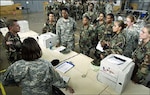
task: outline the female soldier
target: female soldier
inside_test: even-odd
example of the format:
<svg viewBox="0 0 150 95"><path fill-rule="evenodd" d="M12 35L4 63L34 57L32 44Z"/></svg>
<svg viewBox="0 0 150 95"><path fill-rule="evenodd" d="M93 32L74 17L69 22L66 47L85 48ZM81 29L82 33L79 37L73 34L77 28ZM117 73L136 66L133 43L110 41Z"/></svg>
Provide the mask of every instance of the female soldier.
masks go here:
<svg viewBox="0 0 150 95"><path fill-rule="evenodd" d="M128 15L126 19L126 22L127 26L125 30L126 30L125 34L126 38L126 44L125 49L123 53L124 55L131 58L132 56L132 54L138 45L138 43L139 35L138 30L136 26L134 26L135 21L135 17L132 15Z"/></svg>
<svg viewBox="0 0 150 95"><path fill-rule="evenodd" d="M133 81L140 84L144 84L146 86L150 87L150 79L147 78L150 78L150 25L146 25L142 30L140 33L139 37L142 41L140 45L138 45L138 46L134 52L132 58L133 56L133 59L135 63L135 67L132 78ZM148 82L149 80L149 84Z"/></svg>
<svg viewBox="0 0 150 95"><path fill-rule="evenodd" d="M98 62L95 62L97 64L94 64L94 62L91 62L93 63L93 64L98 66L100 65L100 60L107 56L108 55L113 53L116 54L122 54L124 49L125 43L125 37L123 33L122 33L124 28L125 28L126 25L125 25L123 21L120 20L119 22L119 20L114 22L113 31L115 33L114 37L109 41L111 42L105 42L101 43L102 46L104 50L104 52L101 52L100 57Z"/></svg>
<svg viewBox="0 0 150 95"><path fill-rule="evenodd" d="M68 86L66 82L64 82L62 78L60 76L54 69L51 63L47 61L40 58L42 56L42 52L40 47L34 38L28 38L24 40L22 46L22 52L21 50L22 56L22 60L16 61L15 63L8 67L8 68L4 75L3 84L5 85L9 85L16 84L21 86L22 88L22 95L53 95L52 92L52 85L56 86L57 87L66 88L72 93L75 91L70 87Z"/></svg>
<svg viewBox="0 0 150 95"><path fill-rule="evenodd" d="M51 32L56 34L56 22L54 18L54 13L50 12L46 15L48 16L47 22L46 22L44 27L42 33Z"/></svg>
<svg viewBox="0 0 150 95"><path fill-rule="evenodd" d="M104 13L100 13L98 19L99 20L98 23L96 30L98 34L98 38L100 41L102 37L105 29L105 14Z"/></svg>
<svg viewBox="0 0 150 95"><path fill-rule="evenodd" d="M89 56L90 50L93 46L92 45L92 40L94 37L93 33L94 34L95 34L94 31L93 27L90 25L90 20L88 16L84 16L82 21L83 25L83 27L81 29L80 33L80 37L79 42L80 52L88 56Z"/></svg>

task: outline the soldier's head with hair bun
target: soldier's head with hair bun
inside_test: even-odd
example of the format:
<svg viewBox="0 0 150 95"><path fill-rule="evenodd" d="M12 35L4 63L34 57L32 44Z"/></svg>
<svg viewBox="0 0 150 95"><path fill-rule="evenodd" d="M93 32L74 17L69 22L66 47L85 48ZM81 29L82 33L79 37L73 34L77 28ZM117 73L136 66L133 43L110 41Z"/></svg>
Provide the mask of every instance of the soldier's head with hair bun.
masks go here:
<svg viewBox="0 0 150 95"><path fill-rule="evenodd" d="M90 17L86 15L84 16L83 17L82 21L83 25L88 25L90 21Z"/></svg>

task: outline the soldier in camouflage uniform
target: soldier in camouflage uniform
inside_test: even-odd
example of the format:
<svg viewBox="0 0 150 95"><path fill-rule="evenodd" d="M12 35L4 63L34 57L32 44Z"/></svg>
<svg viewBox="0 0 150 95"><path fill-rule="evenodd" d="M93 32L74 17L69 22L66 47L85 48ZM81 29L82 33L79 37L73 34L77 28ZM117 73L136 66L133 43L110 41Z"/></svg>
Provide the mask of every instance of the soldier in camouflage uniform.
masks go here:
<svg viewBox="0 0 150 95"><path fill-rule="evenodd" d="M58 20L60 16L60 3L57 1L54 2L52 13L53 12L54 13L56 20Z"/></svg>
<svg viewBox="0 0 150 95"><path fill-rule="evenodd" d="M54 13L52 12L50 12L47 14L48 18L47 22L46 22L44 27L42 33L51 32L56 34L56 23L54 17Z"/></svg>
<svg viewBox="0 0 150 95"><path fill-rule="evenodd" d="M100 13L98 19L97 18L98 21L97 26L95 30L96 33L98 38L97 37L97 41L96 46L100 40L101 42L101 40L103 37L105 29L105 23L104 18L105 20L105 14L104 13ZM101 53L100 51L96 49L94 53L94 55L93 59L95 59L95 60L99 59L99 57ZM99 61L98 60L98 62L99 62Z"/></svg>
<svg viewBox="0 0 150 95"><path fill-rule="evenodd" d="M89 7L88 11L83 14L83 17L87 15L89 17L90 17L91 24L97 17L97 14L94 10L94 4L92 3L90 3L88 7Z"/></svg>
<svg viewBox="0 0 150 95"><path fill-rule="evenodd" d="M83 13L84 13L88 11L88 3L83 3Z"/></svg>
<svg viewBox="0 0 150 95"><path fill-rule="evenodd" d="M109 42L114 35L112 28L113 27L114 15L112 14L107 14L106 18L105 31L104 29L103 37L100 39L103 41L108 41Z"/></svg>
<svg viewBox="0 0 150 95"><path fill-rule="evenodd" d="M58 42L59 40L58 45L63 45L64 46L69 50L73 50L75 46L75 39L74 34L76 30L76 23L74 19L68 16L68 9L67 8L63 8L62 11L62 18L61 18L57 21L56 28L56 33L58 36Z"/></svg>
<svg viewBox="0 0 150 95"><path fill-rule="evenodd" d="M20 27L18 23L17 24L17 20L13 19L10 19L9 21L8 19L7 26L9 30L9 33L8 31L4 38L4 45L7 50L8 56L8 60L12 63L20 59L21 59L21 51L20 53L21 49L21 43L22 45L20 38L17 33L20 31Z"/></svg>
<svg viewBox="0 0 150 95"><path fill-rule="evenodd" d="M125 25L123 21L115 21L113 27L113 32L116 34L112 37L114 38L111 38L110 42L106 42L100 45L102 46L104 51L100 53L100 55L98 59L93 61L92 64L99 66L100 64L100 60L107 56L107 55L112 54L121 54L122 55L125 45L125 41L126 43L125 39L125 35L123 34L123 30L125 27Z"/></svg>
<svg viewBox="0 0 150 95"><path fill-rule="evenodd" d="M134 27L135 17L132 15L128 15L126 19L127 26L125 30L127 30L123 33L125 33L126 39L126 44L125 49L123 54L126 56L131 58L132 56L133 51L135 50L138 45L139 35L138 29L135 25Z"/></svg>
<svg viewBox="0 0 150 95"><path fill-rule="evenodd" d="M70 14L68 14L76 20L77 18L77 6L76 8L75 4L70 4Z"/></svg>
<svg viewBox="0 0 150 95"><path fill-rule="evenodd" d="M95 35L93 27L90 25L90 21L88 20L90 20L88 16L84 16L83 19L82 24L83 22L83 26L80 31L80 37L79 42L80 52L88 56L89 56L90 51L93 46L92 43L93 40L91 39L94 39Z"/></svg>
<svg viewBox="0 0 150 95"><path fill-rule="evenodd" d="M40 47L34 38L29 37L23 41L22 50L22 60L16 61L15 63L8 67L8 68L4 75L2 83L7 86L8 85L20 85L22 88L22 95L55 95L53 94L52 93L52 85L62 88L66 88L72 93L75 91L70 87L67 84L54 69L51 63L47 61L40 58L42 55L41 49Z"/></svg>
<svg viewBox="0 0 150 95"><path fill-rule="evenodd" d="M105 8L105 13L108 14L113 13L113 4L112 0L108 0L110 1L106 3Z"/></svg>
<svg viewBox="0 0 150 95"><path fill-rule="evenodd" d="M112 38L114 35L112 28L113 26L114 15L112 14L107 14L106 18L105 27L103 24L102 27L97 27L96 31L97 31L99 41L103 44L103 42L110 42ZM95 60L99 59L99 57L101 53L101 51L96 50L95 54L94 54L96 58L94 61L96 61L93 63L98 63L100 62ZM107 48L106 46L105 48Z"/></svg>
<svg viewBox="0 0 150 95"><path fill-rule="evenodd" d="M140 84L144 84L146 86L150 88L150 80L145 80L149 78L150 78L150 25L146 25L142 30L140 33L140 34L139 38L142 39L141 45L140 43L134 52L132 56L133 60L135 63L135 67L132 78L133 81Z"/></svg>
<svg viewBox="0 0 150 95"><path fill-rule="evenodd" d="M100 14L102 11L104 14L105 6L105 5L103 1L101 1L99 6L99 10Z"/></svg>
<svg viewBox="0 0 150 95"><path fill-rule="evenodd" d="M126 41L125 36L123 32L125 32L123 30L125 27L125 25L123 21L119 20L117 21L115 21L113 27L113 32L115 32L115 34L111 39L110 43L108 42L106 42L103 46L102 44L104 51L102 55L103 55L102 59L108 55L111 54L121 54L122 56L125 47ZM108 47L108 49L106 49L103 47ZM105 46L106 45L108 46Z"/></svg>
<svg viewBox="0 0 150 95"><path fill-rule="evenodd" d="M105 23L104 18L105 20L105 14L104 13L100 13L98 19L99 20L98 23L96 30L97 31L99 42L103 36L103 34L105 30Z"/></svg>

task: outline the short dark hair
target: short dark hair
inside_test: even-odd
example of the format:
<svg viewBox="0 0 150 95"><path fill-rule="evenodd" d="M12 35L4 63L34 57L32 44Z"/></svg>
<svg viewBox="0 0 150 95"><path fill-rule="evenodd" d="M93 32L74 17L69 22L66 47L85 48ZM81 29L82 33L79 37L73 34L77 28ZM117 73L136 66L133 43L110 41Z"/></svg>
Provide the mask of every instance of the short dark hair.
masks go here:
<svg viewBox="0 0 150 95"><path fill-rule="evenodd" d="M89 6L91 4L94 8L94 3L90 3Z"/></svg>
<svg viewBox="0 0 150 95"><path fill-rule="evenodd" d="M6 24L8 28L9 29L11 29L9 28L15 24L13 23L19 21L15 19L11 19L7 20Z"/></svg>
<svg viewBox="0 0 150 95"><path fill-rule="evenodd" d="M36 40L34 38L30 37L26 38L23 42L22 47L22 59L23 59L27 61L33 61L41 57L42 56L42 52L40 47Z"/></svg>
<svg viewBox="0 0 150 95"><path fill-rule="evenodd" d="M106 15L109 16L113 19L114 22L114 14L110 13Z"/></svg>
<svg viewBox="0 0 150 95"><path fill-rule="evenodd" d="M63 10L65 10L68 14L69 12L68 8L64 7L60 10L62 11Z"/></svg>
<svg viewBox="0 0 150 95"><path fill-rule="evenodd" d="M53 12L49 12L48 11L47 16L49 16L49 14L53 14L54 16L54 13Z"/></svg>
<svg viewBox="0 0 150 95"><path fill-rule="evenodd" d="M103 14L104 17L106 17L104 12L100 12L99 15L102 14Z"/></svg>

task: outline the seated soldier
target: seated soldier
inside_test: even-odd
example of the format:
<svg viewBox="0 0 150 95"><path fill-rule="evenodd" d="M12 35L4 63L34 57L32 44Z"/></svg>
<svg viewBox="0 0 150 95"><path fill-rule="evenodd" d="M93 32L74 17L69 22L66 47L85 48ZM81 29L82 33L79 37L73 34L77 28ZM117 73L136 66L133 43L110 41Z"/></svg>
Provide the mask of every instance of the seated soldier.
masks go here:
<svg viewBox="0 0 150 95"><path fill-rule="evenodd" d="M17 24L17 20L13 19L11 19L7 21L7 26L9 30L9 32L7 32L4 38L4 45L7 50L8 56L8 60L12 63L20 59L21 59L21 52L20 54L21 50L21 43L22 45L19 35L17 34L20 30L20 27L18 23Z"/></svg>

